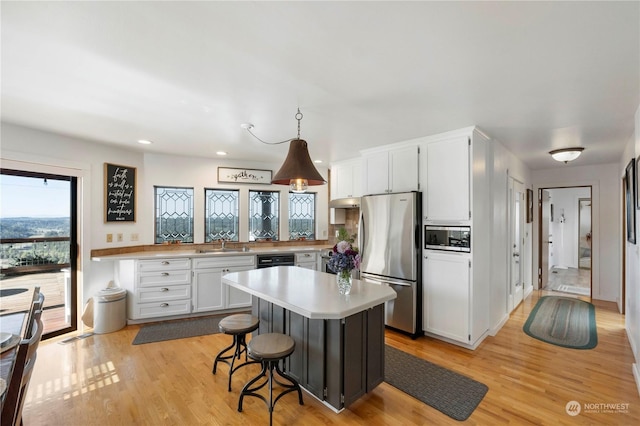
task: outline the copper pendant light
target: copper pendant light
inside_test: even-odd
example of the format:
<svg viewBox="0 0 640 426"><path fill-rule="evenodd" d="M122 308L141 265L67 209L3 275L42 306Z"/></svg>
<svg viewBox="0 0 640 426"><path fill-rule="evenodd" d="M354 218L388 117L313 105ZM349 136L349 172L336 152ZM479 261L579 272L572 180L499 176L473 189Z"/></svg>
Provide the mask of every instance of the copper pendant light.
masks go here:
<svg viewBox="0 0 640 426"><path fill-rule="evenodd" d="M281 167L272 179L272 184L290 185L293 192L304 192L309 185L322 185L326 182L317 170L310 158L306 141L298 138L291 141L287 157Z"/></svg>
<svg viewBox="0 0 640 426"><path fill-rule="evenodd" d="M297 113L295 117L298 122L298 133L297 138L276 143L290 142L288 154L284 162L278 171L273 177L271 183L279 185L289 185L292 191L301 193L306 191L309 186L326 184L326 182L322 176L315 167L309 155L307 141L300 139L300 122L303 116L298 107ZM241 126L246 129L255 137L263 143L270 144L258 138L251 132L252 124L246 124Z"/></svg>

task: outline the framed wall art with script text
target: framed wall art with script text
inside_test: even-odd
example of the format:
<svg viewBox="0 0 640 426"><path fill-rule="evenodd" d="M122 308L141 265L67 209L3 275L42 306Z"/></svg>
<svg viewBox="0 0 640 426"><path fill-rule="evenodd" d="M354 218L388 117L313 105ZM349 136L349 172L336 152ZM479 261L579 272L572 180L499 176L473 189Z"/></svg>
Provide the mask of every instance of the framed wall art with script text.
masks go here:
<svg viewBox="0 0 640 426"><path fill-rule="evenodd" d="M104 163L104 195L105 223L118 222L136 222L136 168L133 167Z"/></svg>

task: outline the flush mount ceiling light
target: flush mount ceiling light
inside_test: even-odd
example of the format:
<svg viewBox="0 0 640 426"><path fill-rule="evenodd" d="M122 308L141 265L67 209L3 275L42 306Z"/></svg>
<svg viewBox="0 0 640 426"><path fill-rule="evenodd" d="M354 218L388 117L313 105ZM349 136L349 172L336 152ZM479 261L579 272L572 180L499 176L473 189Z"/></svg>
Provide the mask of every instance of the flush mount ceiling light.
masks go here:
<svg viewBox="0 0 640 426"><path fill-rule="evenodd" d="M309 155L307 141L300 139L300 122L303 116L298 107L297 113L295 117L298 122L298 130L297 137L278 142L266 142L256 136L251 130L254 126L248 122L240 125L246 130L256 139L265 144L272 145L290 142L289 152L284 162L279 170L273 177L271 183L281 185L289 185L292 192L301 193L306 191L308 186L325 184L326 182L314 166Z"/></svg>
<svg viewBox="0 0 640 426"><path fill-rule="evenodd" d="M553 157L553 159L557 161L567 163L576 159L579 157L584 148L580 147L574 147L572 148L566 148L553 150L548 153Z"/></svg>

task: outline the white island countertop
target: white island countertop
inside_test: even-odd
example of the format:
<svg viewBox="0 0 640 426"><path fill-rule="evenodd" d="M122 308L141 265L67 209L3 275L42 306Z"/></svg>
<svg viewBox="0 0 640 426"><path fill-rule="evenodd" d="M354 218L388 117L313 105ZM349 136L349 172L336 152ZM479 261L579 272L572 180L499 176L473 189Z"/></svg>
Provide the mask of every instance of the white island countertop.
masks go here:
<svg viewBox="0 0 640 426"><path fill-rule="evenodd" d="M311 319L341 319L381 304L397 297L396 292L389 287L366 281L354 279L350 295L343 295L339 294L335 275L299 267L285 266L274 267L229 273L222 277L222 282L240 290Z"/></svg>

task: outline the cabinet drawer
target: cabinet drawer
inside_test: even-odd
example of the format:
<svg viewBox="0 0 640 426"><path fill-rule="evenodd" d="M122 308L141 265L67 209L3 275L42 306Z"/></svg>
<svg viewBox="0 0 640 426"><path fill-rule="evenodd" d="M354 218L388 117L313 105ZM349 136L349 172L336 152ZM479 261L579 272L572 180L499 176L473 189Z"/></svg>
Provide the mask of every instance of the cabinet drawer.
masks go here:
<svg viewBox="0 0 640 426"><path fill-rule="evenodd" d="M191 285L187 284L185 285L177 285L162 287L153 287L141 288L136 291L136 299L138 303L163 302L191 298Z"/></svg>
<svg viewBox="0 0 640 426"><path fill-rule="evenodd" d="M136 318L150 318L183 314L187 314L191 312L191 299L187 300L139 304L138 304L133 307L135 311L134 316Z"/></svg>
<svg viewBox="0 0 640 426"><path fill-rule="evenodd" d="M245 256L241 255L239 256L215 257L209 257L197 258L193 260L194 269L215 268L227 268L237 266L248 266L250 267L255 266L255 255L247 255Z"/></svg>
<svg viewBox="0 0 640 426"><path fill-rule="evenodd" d="M171 258L167 259L145 260L138 261L138 272L157 271L173 270L184 269L189 269L191 266L191 259L187 258Z"/></svg>
<svg viewBox="0 0 640 426"><path fill-rule="evenodd" d="M156 272L151 272L139 273L137 287L163 286L167 286L183 284L191 284L191 270L168 270L170 271Z"/></svg>
<svg viewBox="0 0 640 426"><path fill-rule="evenodd" d="M296 253L295 256L295 261L296 263L305 262L315 262L317 259L317 253L313 252L315 253Z"/></svg>

